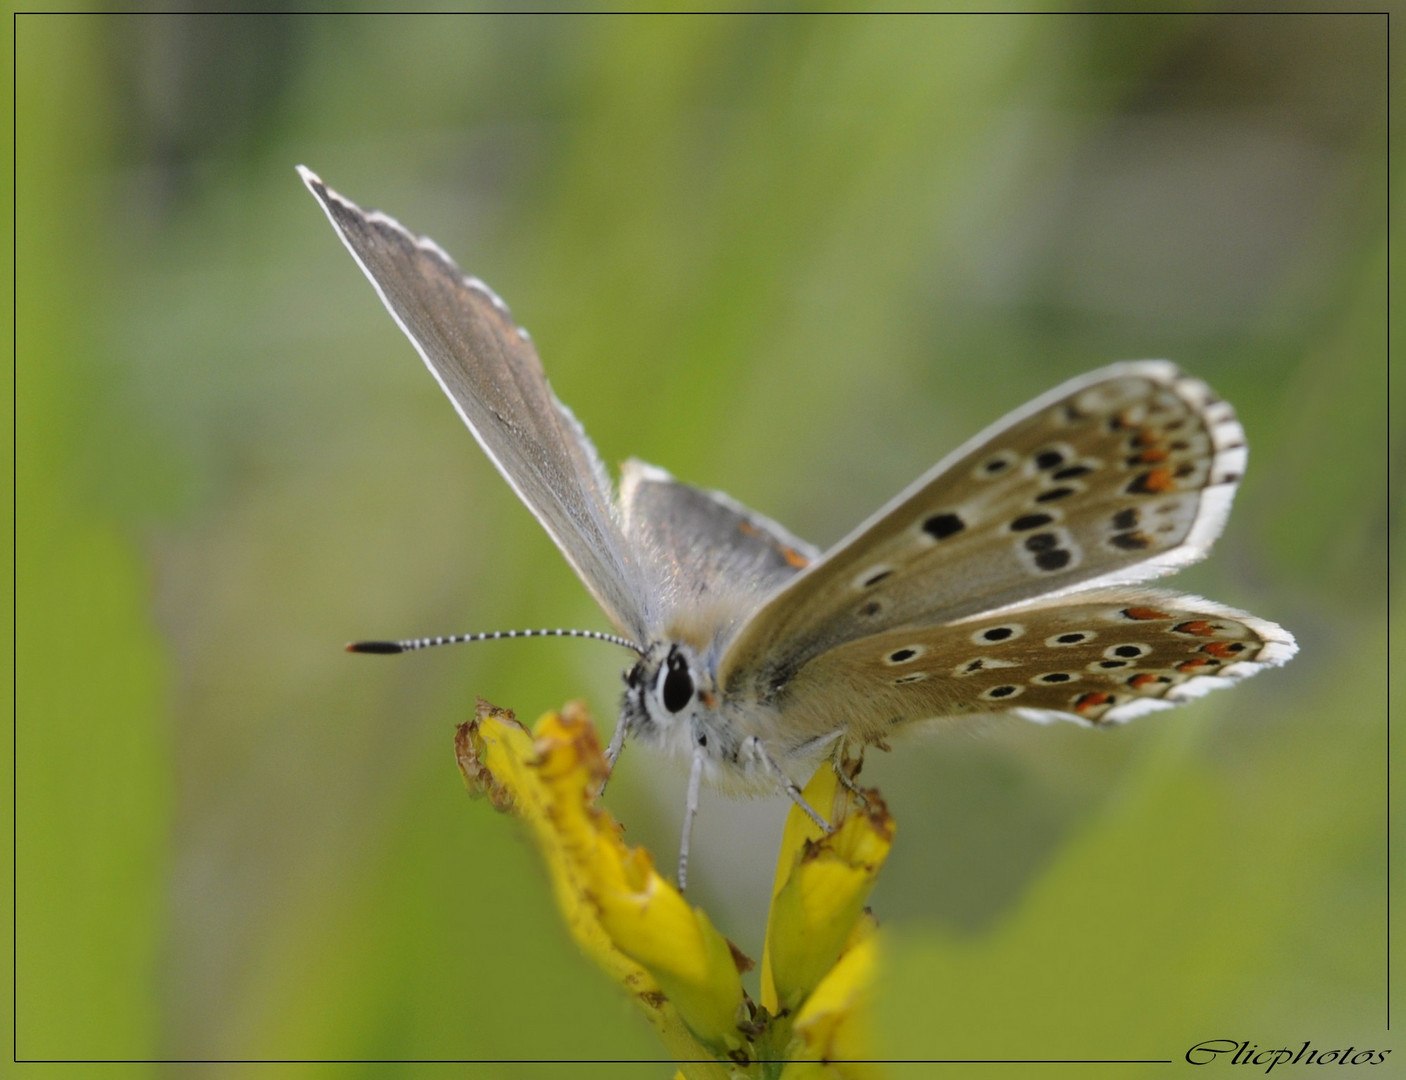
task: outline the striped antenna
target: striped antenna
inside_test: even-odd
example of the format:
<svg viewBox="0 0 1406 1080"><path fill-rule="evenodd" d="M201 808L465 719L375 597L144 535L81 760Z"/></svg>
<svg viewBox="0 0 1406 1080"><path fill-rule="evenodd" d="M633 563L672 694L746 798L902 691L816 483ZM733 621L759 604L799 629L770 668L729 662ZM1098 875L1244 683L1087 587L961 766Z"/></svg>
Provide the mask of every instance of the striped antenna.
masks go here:
<svg viewBox="0 0 1406 1080"><path fill-rule="evenodd" d="M392 641L370 641L354 642L344 646L347 652L374 654L396 654L438 646L479 641L534 637L560 637L587 638L620 645L644 656L644 649L635 643L622 637L596 631L572 629L527 629L521 630L499 631Z"/></svg>

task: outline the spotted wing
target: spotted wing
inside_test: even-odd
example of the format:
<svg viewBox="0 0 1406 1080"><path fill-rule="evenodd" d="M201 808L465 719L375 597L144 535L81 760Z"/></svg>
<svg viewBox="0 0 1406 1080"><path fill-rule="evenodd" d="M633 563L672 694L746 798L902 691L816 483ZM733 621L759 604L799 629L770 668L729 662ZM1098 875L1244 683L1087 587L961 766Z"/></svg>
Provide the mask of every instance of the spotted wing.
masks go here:
<svg viewBox="0 0 1406 1080"><path fill-rule="evenodd" d="M1247 457L1242 430L1230 406L1165 360L1117 364L1065 384L1006 417L962 446L770 599L739 631L722 660L719 677L727 691L764 693L786 682L810 660L839 646L896 628L937 625L1051 594L1154 577L1202 557L1222 528Z"/></svg>
<svg viewBox="0 0 1406 1080"><path fill-rule="evenodd" d="M610 479L577 421L552 393L528 334L516 325L504 303L483 283L465 275L433 241L415 236L385 214L365 211L325 186L316 175L300 167L300 174L352 255L493 463L548 533L618 629L644 642L652 623L648 591L627 549L613 510Z"/></svg>
<svg viewBox="0 0 1406 1080"><path fill-rule="evenodd" d="M1297 650L1291 634L1274 624L1200 598L1152 590L1121 587L1094 591L1072 599L1039 601L945 625L886 632L841 646L812 660L775 696L774 705L783 715L782 733L798 746L840 725L861 742L877 742L898 728L925 720L1009 710L1035 720L1063 718L1091 724L1113 723L1172 706L1287 661Z"/></svg>

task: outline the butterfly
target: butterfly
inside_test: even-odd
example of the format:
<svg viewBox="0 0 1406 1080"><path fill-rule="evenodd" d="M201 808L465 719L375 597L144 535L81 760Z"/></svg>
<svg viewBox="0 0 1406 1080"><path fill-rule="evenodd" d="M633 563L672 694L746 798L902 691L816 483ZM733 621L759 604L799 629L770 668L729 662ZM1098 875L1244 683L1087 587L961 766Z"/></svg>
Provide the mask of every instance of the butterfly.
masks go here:
<svg viewBox="0 0 1406 1080"><path fill-rule="evenodd" d="M1202 558L1224 526L1248 453L1234 410L1203 383L1163 360L1118 363L1067 382L1006 416L955 450L832 548L823 552L722 493L698 489L636 459L624 463L618 492L582 427L550 389L531 339L487 285L463 274L443 250L380 212L365 212L300 166L300 174L343 241L488 456L553 540L620 634L547 630L359 644L357 651L394 652L457 640L539 633L603 637L636 651L607 758L613 765L628 737L684 756L691 764L678 876L685 882L689 833L703 780L734 792L783 790L824 830L829 824L804 799L793 777L926 721L997 712L1105 726L1174 705L1288 660L1297 650L1291 634L1272 623L1198 597L1151 589L1139 584Z"/></svg>

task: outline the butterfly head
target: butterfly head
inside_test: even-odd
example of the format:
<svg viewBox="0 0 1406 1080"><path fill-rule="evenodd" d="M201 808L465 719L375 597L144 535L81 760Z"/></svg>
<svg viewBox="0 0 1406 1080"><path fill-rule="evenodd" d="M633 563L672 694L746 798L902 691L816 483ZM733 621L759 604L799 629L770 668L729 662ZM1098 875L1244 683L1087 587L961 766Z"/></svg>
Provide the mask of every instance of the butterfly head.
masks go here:
<svg viewBox="0 0 1406 1080"><path fill-rule="evenodd" d="M682 642L657 642L649 648L636 664L625 674L626 689L622 706L621 721L631 736L651 742L691 746L697 720L710 711L716 701L712 676L689 645Z"/></svg>

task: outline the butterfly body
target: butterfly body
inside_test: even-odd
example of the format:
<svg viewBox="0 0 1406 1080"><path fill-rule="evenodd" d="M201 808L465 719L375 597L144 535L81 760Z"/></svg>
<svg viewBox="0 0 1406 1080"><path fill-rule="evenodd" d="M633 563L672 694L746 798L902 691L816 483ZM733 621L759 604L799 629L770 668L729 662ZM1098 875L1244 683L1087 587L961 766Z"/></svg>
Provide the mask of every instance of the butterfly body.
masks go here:
<svg viewBox="0 0 1406 1080"><path fill-rule="evenodd" d="M299 170L339 235L494 464L540 522L639 658L629 672L610 759L630 737L690 760L689 818L704 779L732 791L785 791L804 806L793 779L828 754L879 743L923 723L994 712L1106 725L1165 708L1289 659L1296 647L1290 634L1272 623L1200 598L1150 589L1141 584L1203 557L1224 526L1246 459L1245 435L1232 409L1203 383L1161 360L1118 363L1069 381L1003 418L951 453L832 548L823 552L724 494L695 488L639 461L626 461L618 494L581 426L550 390L531 341L489 288L462 273L443 250L380 213L364 211Z"/></svg>
<svg viewBox="0 0 1406 1080"><path fill-rule="evenodd" d="M722 695L717 691L716 675L705 660L684 641L658 642L627 672L618 728L630 741L649 745L685 760L697 753L702 759L703 779L718 789L733 795L766 795L777 791L777 769L786 776L806 775L847 732L833 715L815 731L779 710L776 701L764 701L747 694Z"/></svg>

